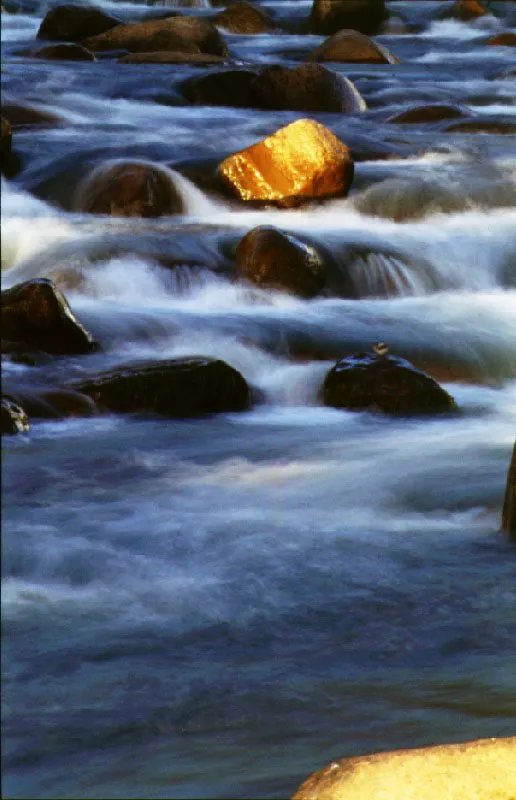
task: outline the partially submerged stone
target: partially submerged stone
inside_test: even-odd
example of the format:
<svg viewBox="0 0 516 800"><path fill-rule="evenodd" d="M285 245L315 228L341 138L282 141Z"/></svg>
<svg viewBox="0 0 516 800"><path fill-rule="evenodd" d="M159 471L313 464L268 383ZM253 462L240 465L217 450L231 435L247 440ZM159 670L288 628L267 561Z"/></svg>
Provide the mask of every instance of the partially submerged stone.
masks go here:
<svg viewBox="0 0 516 800"><path fill-rule="evenodd" d="M313 0L309 24L311 32L326 35L333 34L342 29L352 29L368 35L373 35L379 32L388 15L385 0Z"/></svg>
<svg viewBox="0 0 516 800"><path fill-rule="evenodd" d="M390 355L380 355L376 353L361 353L343 358L328 372L324 382L323 391L325 405L351 410L368 410L401 415L446 413L457 409L454 399L428 375L415 367L404 359Z"/></svg>
<svg viewBox="0 0 516 800"><path fill-rule="evenodd" d="M41 278L21 283L1 293L2 338L10 342L20 342L31 348L54 354L82 354L91 352L97 349L97 345L90 334L76 318L62 293L50 280Z"/></svg>
<svg viewBox="0 0 516 800"><path fill-rule="evenodd" d="M156 217L169 214L180 213L183 209L183 203L169 171L160 165L149 162L115 160L101 164L79 185L73 205L76 210L89 213L128 217Z"/></svg>
<svg viewBox="0 0 516 800"><path fill-rule="evenodd" d="M495 46L516 47L516 33L509 31L492 36L485 43L486 45Z"/></svg>
<svg viewBox="0 0 516 800"><path fill-rule="evenodd" d="M86 48L77 44L58 44L44 47L32 53L31 56L34 58L53 60L86 61L95 61L96 59L94 54Z"/></svg>
<svg viewBox="0 0 516 800"><path fill-rule="evenodd" d="M505 121L500 121L476 119L472 119L461 122L455 123L446 127L445 132L473 134L482 133L505 135L511 135L516 134L516 123Z"/></svg>
<svg viewBox="0 0 516 800"><path fill-rule="evenodd" d="M49 111L44 111L29 105L9 102L2 105L2 115L8 120L12 127L31 125L55 125L64 122L63 118Z"/></svg>
<svg viewBox="0 0 516 800"><path fill-rule="evenodd" d="M399 59L386 48L376 43L369 37L355 30L349 29L342 29L328 38L307 56L307 61L326 62L389 64L399 64Z"/></svg>
<svg viewBox="0 0 516 800"><path fill-rule="evenodd" d="M323 197L347 194L353 179L354 165L348 148L320 123L309 119L301 119L280 129L265 139L225 159L219 167L219 175L236 196L245 201L273 202L283 206Z"/></svg>
<svg viewBox="0 0 516 800"><path fill-rule="evenodd" d="M345 77L318 64L312 63L293 68L276 65L264 68L251 86L253 105L258 108L272 110L292 110L306 112L332 112L357 113L366 110L366 103L352 82Z"/></svg>
<svg viewBox="0 0 516 800"><path fill-rule="evenodd" d="M252 85L258 74L256 70L240 69L230 69L222 71L216 71L209 74L204 74L199 77L189 79L182 87L183 94L192 104L207 105L241 107L252 107L253 103Z"/></svg>
<svg viewBox="0 0 516 800"><path fill-rule="evenodd" d="M456 105L440 103L442 104L427 104L413 107L394 115L387 120L389 123L400 124L414 124L435 123L443 120L452 119L459 119L469 116L469 112Z"/></svg>
<svg viewBox="0 0 516 800"><path fill-rule="evenodd" d="M219 56L228 56L228 51L225 42L216 27L206 20L197 17L183 16L120 25L102 34L88 38L83 41L84 46L93 51L118 50L124 49L133 53L146 53L162 51L183 52L199 52Z"/></svg>
<svg viewBox="0 0 516 800"><path fill-rule="evenodd" d="M0 431L2 435L10 435L29 431L30 425L27 415L23 409L8 397L2 395L0 409Z"/></svg>
<svg viewBox="0 0 516 800"><path fill-rule="evenodd" d="M103 373L89 380L73 384L73 388L88 395L100 406L114 412L125 413L149 412L175 417L186 417L223 412L245 411L250 405L250 390L243 376L236 370L222 360L193 356L156 362L146 362L131 364Z"/></svg>
<svg viewBox="0 0 516 800"><path fill-rule="evenodd" d="M486 7L478 0L456 0L456 1L451 8L443 13L443 17L449 17L463 21L470 21L489 13Z"/></svg>
<svg viewBox="0 0 516 800"><path fill-rule="evenodd" d="M478 740L460 744L440 745L423 748L400 750L344 759L330 764L307 779L294 794L290 800L513 800L516 784L516 737Z"/></svg>
<svg viewBox="0 0 516 800"><path fill-rule="evenodd" d="M257 285L285 290L304 297L313 297L321 291L325 283L325 269L323 261L315 248L296 237L270 226L259 226L248 232L239 243L236 253L237 270L239 274Z"/></svg>
<svg viewBox="0 0 516 800"><path fill-rule="evenodd" d="M512 452L511 462L508 469L505 493L502 514L502 530L508 534L510 539L516 542L516 440Z"/></svg>
<svg viewBox="0 0 516 800"><path fill-rule="evenodd" d="M87 37L99 35L121 24L121 20L106 13L102 9L91 6L69 5L60 5L48 11L45 16L37 34L37 38L58 41L78 41Z"/></svg>
<svg viewBox="0 0 516 800"><path fill-rule="evenodd" d="M236 3L228 7L217 15L213 20L215 25L231 33L240 34L253 34L272 33L274 30L274 25L270 17L263 8L260 8L244 1Z"/></svg>
<svg viewBox="0 0 516 800"><path fill-rule="evenodd" d="M202 66L217 65L224 64L225 60L223 57L215 55L197 52L163 51L155 52L133 53L123 56L118 59L118 63L129 64L140 64L144 63L155 64L185 64Z"/></svg>

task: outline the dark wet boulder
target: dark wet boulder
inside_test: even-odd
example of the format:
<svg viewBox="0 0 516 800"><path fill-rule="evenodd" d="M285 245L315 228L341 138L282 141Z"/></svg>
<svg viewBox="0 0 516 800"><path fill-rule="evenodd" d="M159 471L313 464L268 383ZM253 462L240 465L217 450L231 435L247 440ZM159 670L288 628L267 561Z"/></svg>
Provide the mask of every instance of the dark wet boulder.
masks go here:
<svg viewBox="0 0 516 800"><path fill-rule="evenodd" d="M470 134L483 133L503 135L512 135L516 134L516 123L501 120L499 121L484 119L472 119L450 125L445 128L446 133L461 133Z"/></svg>
<svg viewBox="0 0 516 800"><path fill-rule="evenodd" d="M50 280L41 278L25 282L1 292L2 338L10 342L19 342L35 350L59 355L88 353L97 349L97 345L90 334L76 318L62 293Z"/></svg>
<svg viewBox="0 0 516 800"><path fill-rule="evenodd" d="M510 539L516 542L516 441L512 452L512 456L507 475L506 488L502 512L502 527L503 531L509 534Z"/></svg>
<svg viewBox="0 0 516 800"><path fill-rule="evenodd" d="M2 163L11 153L12 149L12 127L10 122L2 114L1 118L0 139L0 155Z"/></svg>
<svg viewBox="0 0 516 800"><path fill-rule="evenodd" d="M414 124L435 123L443 120L454 119L458 119L470 116L470 112L457 106L450 104L429 104L410 108L391 117L386 121L396 124Z"/></svg>
<svg viewBox="0 0 516 800"><path fill-rule="evenodd" d="M133 53L148 53L161 51L184 52L199 52L224 57L228 55L228 50L223 38L215 26L206 20L197 17L183 16L174 17L121 25L102 34L85 39L82 43L93 52L109 50L115 51L124 49Z"/></svg>
<svg viewBox="0 0 516 800"><path fill-rule="evenodd" d="M60 5L48 11L42 22L36 38L57 41L78 41L87 37L99 35L121 24L120 20L93 6L67 5Z"/></svg>
<svg viewBox="0 0 516 800"><path fill-rule="evenodd" d="M157 51L158 52L140 53L133 53L125 55L118 59L118 63L129 64L140 64L144 63L161 64L188 64L194 66L200 66L219 65L224 64L225 60L223 57L210 54L197 52Z"/></svg>
<svg viewBox="0 0 516 800"><path fill-rule="evenodd" d="M116 160L100 164L79 185L73 203L75 210L95 214L104 214L127 217L158 217L164 215L179 213L183 210L183 202L174 184L172 176L168 169L152 162Z"/></svg>
<svg viewBox="0 0 516 800"><path fill-rule="evenodd" d="M470 21L490 13L484 4L476 0L458 0L449 8L444 10L441 16L444 18L451 18L465 22Z"/></svg>
<svg viewBox="0 0 516 800"><path fill-rule="evenodd" d="M231 69L202 75L197 78L191 78L182 85L182 94L192 103L198 105L205 105L243 107L249 108L253 106L252 84L258 75L257 71L242 69Z"/></svg>
<svg viewBox="0 0 516 800"><path fill-rule="evenodd" d="M306 61L327 62L389 64L399 63L399 59L386 48L376 43L369 37L355 30L343 29L328 38L308 55Z"/></svg>
<svg viewBox="0 0 516 800"><path fill-rule="evenodd" d="M93 53L82 46L77 44L57 44L47 46L31 53L32 58L37 58L51 60L86 61L95 61L96 59Z"/></svg>
<svg viewBox="0 0 516 800"><path fill-rule="evenodd" d="M229 156L219 165L218 174L223 184L241 200L259 203L273 203L282 207L298 205L316 198L347 194L354 177L354 164L349 149L324 126L311 119L300 119L279 129L273 134L241 151Z"/></svg>
<svg viewBox="0 0 516 800"><path fill-rule="evenodd" d="M193 356L162 361L129 364L99 375L89 380L73 384L72 388L90 396L98 406L119 413L134 413L149 412L174 417L186 417L223 412L243 411L250 405L250 390L243 376L222 360Z"/></svg>
<svg viewBox="0 0 516 800"><path fill-rule="evenodd" d="M352 29L368 35L373 35L379 33L388 15L385 0L313 0L309 24L311 32L318 34L327 35L333 34L342 29Z"/></svg>
<svg viewBox="0 0 516 800"><path fill-rule="evenodd" d="M342 359L328 372L324 382L323 391L324 403L329 406L351 410L367 410L402 415L446 413L457 409L454 399L429 376L404 359L389 355L380 355L374 352L356 354Z"/></svg>
<svg viewBox="0 0 516 800"><path fill-rule="evenodd" d="M31 420L56 420L71 417L85 417L97 415L98 411L91 397L72 389L46 385L31 382L30 384L22 380L9 387L9 398L23 408Z"/></svg>
<svg viewBox="0 0 516 800"><path fill-rule="evenodd" d="M493 36L488 39L485 43L486 45L495 46L516 47L516 33L508 31Z"/></svg>
<svg viewBox="0 0 516 800"><path fill-rule="evenodd" d="M1 402L0 416L1 424L0 431L2 435L9 435L19 433L27 432L30 427L29 420L25 411L10 398L2 395Z"/></svg>
<svg viewBox="0 0 516 800"><path fill-rule="evenodd" d="M366 104L353 83L343 76L318 64L312 63L293 68L276 65L264 68L252 85L252 89L255 107L267 110L291 110L307 112L337 112L356 113L365 110Z"/></svg>
<svg viewBox="0 0 516 800"><path fill-rule="evenodd" d="M215 25L231 33L238 34L255 34L270 33L274 31L274 25L272 20L265 10L245 1L238 2L228 7L217 15L213 21Z"/></svg>
<svg viewBox="0 0 516 800"><path fill-rule="evenodd" d="M64 122L63 118L50 112L44 111L25 104L9 103L2 104L2 116L7 119L13 128L20 126L33 125L55 125Z"/></svg>
<svg viewBox="0 0 516 800"><path fill-rule="evenodd" d="M308 298L315 296L323 289L325 282L325 267L321 257L314 247L294 236L271 226L260 226L248 232L239 243L236 252L237 273L256 285L284 290Z"/></svg>

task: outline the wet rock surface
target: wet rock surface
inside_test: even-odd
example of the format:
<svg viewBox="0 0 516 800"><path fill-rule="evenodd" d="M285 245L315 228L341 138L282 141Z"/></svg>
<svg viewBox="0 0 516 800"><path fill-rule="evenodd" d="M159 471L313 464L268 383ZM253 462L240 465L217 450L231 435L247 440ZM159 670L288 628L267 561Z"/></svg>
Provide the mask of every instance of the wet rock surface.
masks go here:
<svg viewBox="0 0 516 800"><path fill-rule="evenodd" d="M339 29L352 29L371 36L379 32L388 15L387 8L384 0L314 0L310 18L310 30L314 33L327 35L336 33Z"/></svg>
<svg viewBox="0 0 516 800"><path fill-rule="evenodd" d="M513 448L511 461L508 469L504 499L502 513L502 530L507 533L512 541L516 542L516 441Z"/></svg>
<svg viewBox="0 0 516 800"><path fill-rule="evenodd" d="M124 49L134 53L146 53L159 51L184 52L199 52L219 56L228 56L228 50L223 38L215 26L203 19L195 17L175 17L120 25L102 34L88 38L83 41L84 46L93 51L117 50Z"/></svg>
<svg viewBox="0 0 516 800"><path fill-rule="evenodd" d="M339 31L327 39L310 53L306 60L322 62L363 63L378 64L382 63L389 64L399 63L398 59L386 48L376 43L369 37L354 30L345 29Z"/></svg>
<svg viewBox="0 0 516 800"><path fill-rule="evenodd" d="M99 8L74 5L61 5L51 9L47 13L37 33L37 38L58 41L78 41L87 37L99 35L122 23L119 19L108 14Z"/></svg>
<svg viewBox="0 0 516 800"><path fill-rule="evenodd" d="M91 61L95 61L96 59L93 53L80 45L74 44L58 44L44 47L37 50L32 53L32 57L53 60Z"/></svg>
<svg viewBox="0 0 516 800"><path fill-rule="evenodd" d="M230 33L243 34L251 34L272 33L275 28L272 20L269 14L264 9L244 1L230 5L223 11L218 14L213 20L215 25Z"/></svg>
<svg viewBox="0 0 516 800"><path fill-rule="evenodd" d="M10 435L27 432L30 427L29 420L24 410L9 397L2 394L0 412L0 433L3 435Z"/></svg>
<svg viewBox="0 0 516 800"><path fill-rule="evenodd" d="M273 66L265 68L254 81L251 88L254 107L271 110L292 110L304 112L331 112L356 113L365 110L366 106L365 102L356 88L348 79L318 64L308 64L293 68Z"/></svg>

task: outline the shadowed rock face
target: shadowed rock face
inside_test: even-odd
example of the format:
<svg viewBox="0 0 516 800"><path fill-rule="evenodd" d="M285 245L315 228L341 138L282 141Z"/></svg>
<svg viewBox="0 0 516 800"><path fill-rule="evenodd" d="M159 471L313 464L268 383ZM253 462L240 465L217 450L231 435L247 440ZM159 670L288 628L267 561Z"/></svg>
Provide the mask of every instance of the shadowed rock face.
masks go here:
<svg viewBox="0 0 516 800"><path fill-rule="evenodd" d="M353 83L346 78L316 63L302 65L296 68L273 66L265 68L252 84L253 106L270 110L295 110L305 112L335 112L356 113L365 110L366 104Z"/></svg>
<svg viewBox="0 0 516 800"><path fill-rule="evenodd" d="M399 60L384 47L376 43L367 36L354 30L340 30L316 48L307 56L307 60L320 62L367 63L399 63Z"/></svg>
<svg viewBox="0 0 516 800"><path fill-rule="evenodd" d="M28 418L25 412L20 406L15 403L8 397L2 396L0 408L0 431L2 435L6 434L9 435L28 431L30 427Z"/></svg>
<svg viewBox="0 0 516 800"><path fill-rule="evenodd" d="M60 5L48 11L38 31L37 38L58 41L77 41L87 37L99 35L121 24L120 20L107 14L98 8L75 5Z"/></svg>
<svg viewBox="0 0 516 800"><path fill-rule="evenodd" d="M186 81L182 89L184 96L192 103L202 105L215 105L250 108L253 104L252 85L258 74L255 70L229 70L219 71Z"/></svg>
<svg viewBox="0 0 516 800"><path fill-rule="evenodd" d="M74 44L59 44L57 45L51 45L44 47L37 51L32 53L32 57L51 60L89 61L95 61L96 59L93 53L80 45Z"/></svg>
<svg viewBox="0 0 516 800"><path fill-rule="evenodd" d="M239 34L252 34L269 33L274 31L274 26L271 19L264 9L253 6L252 3L245 2L238 2L230 6L216 16L213 23L218 26L229 32Z"/></svg>
<svg viewBox="0 0 516 800"><path fill-rule="evenodd" d="M241 411L247 409L250 403L250 390L245 380L239 372L221 360L194 356L151 363L147 362L132 364L104 373L88 381L73 384L71 388L88 395L100 406L115 412L125 413L148 412L175 417L186 417L212 413Z"/></svg>
<svg viewBox="0 0 516 800"><path fill-rule="evenodd" d="M353 178L353 163L348 148L321 124L309 119L301 119L277 131L265 139L240 152L228 157L219 167L219 175L237 197L245 201L275 202L280 205L296 204L315 198L347 193Z"/></svg>
<svg viewBox="0 0 516 800"><path fill-rule="evenodd" d="M291 800L383 800L387 798L398 800L512 800L516 783L516 737L507 738L478 740L462 744L443 745L410 750L402 750L346 759L332 763L310 777L294 794Z"/></svg>
<svg viewBox="0 0 516 800"><path fill-rule="evenodd" d="M20 342L30 348L54 354L80 354L92 352L98 348L92 336L77 320L59 289L49 279L35 279L15 286L1 293L2 338L10 342Z"/></svg>
<svg viewBox="0 0 516 800"><path fill-rule="evenodd" d="M271 226L260 226L248 232L239 244L236 252L237 270L240 275L260 286L279 288L306 297L312 297L321 291L325 282L325 271L323 262L314 248L295 237Z"/></svg>
<svg viewBox="0 0 516 800"><path fill-rule="evenodd" d="M0 143L0 158L2 159L7 156L11 153L12 145L12 130L10 122L3 116L1 116Z"/></svg>
<svg viewBox="0 0 516 800"><path fill-rule="evenodd" d="M84 46L93 51L116 50L124 49L134 53L147 53L160 51L187 52L198 52L227 57L228 52L225 42L215 26L207 21L197 17L179 17L175 17L121 25L97 36L89 37L83 41Z"/></svg>
<svg viewBox="0 0 516 800"><path fill-rule="evenodd" d="M324 401L326 405L351 410L373 410L391 414L433 414L453 411L457 408L454 399L428 375L414 367L410 362L394 356L362 353L342 359L327 374L323 388Z"/></svg>
<svg viewBox="0 0 516 800"><path fill-rule="evenodd" d="M368 35L377 34L387 18L387 12L385 0L314 0L309 23L311 32L326 35L333 34L342 29L352 29Z"/></svg>
<svg viewBox="0 0 516 800"><path fill-rule="evenodd" d="M502 529L508 534L511 540L516 542L516 441L513 448L512 456L508 471L502 515Z"/></svg>

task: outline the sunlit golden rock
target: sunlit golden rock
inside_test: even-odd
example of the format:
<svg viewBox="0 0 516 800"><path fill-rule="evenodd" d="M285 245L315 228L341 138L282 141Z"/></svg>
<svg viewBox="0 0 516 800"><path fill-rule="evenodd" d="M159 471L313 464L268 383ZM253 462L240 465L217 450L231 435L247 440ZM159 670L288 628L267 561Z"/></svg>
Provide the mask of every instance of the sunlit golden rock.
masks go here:
<svg viewBox="0 0 516 800"><path fill-rule="evenodd" d="M516 737L501 739L485 739L461 744L445 745L409 750L402 750L346 759L332 763L310 777L293 795L292 800L467 800L514 800L516 788Z"/></svg>
<svg viewBox="0 0 516 800"><path fill-rule="evenodd" d="M506 488L502 516L502 529L509 534L509 538L516 542L516 441L513 450L511 462L508 470Z"/></svg>
<svg viewBox="0 0 516 800"><path fill-rule="evenodd" d="M346 194L352 182L354 169L353 162L348 148L321 124L309 119L300 119L280 129L265 139L225 159L219 167L219 173L222 179L241 200L271 202L281 205L294 205L314 198Z"/></svg>

